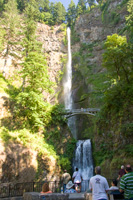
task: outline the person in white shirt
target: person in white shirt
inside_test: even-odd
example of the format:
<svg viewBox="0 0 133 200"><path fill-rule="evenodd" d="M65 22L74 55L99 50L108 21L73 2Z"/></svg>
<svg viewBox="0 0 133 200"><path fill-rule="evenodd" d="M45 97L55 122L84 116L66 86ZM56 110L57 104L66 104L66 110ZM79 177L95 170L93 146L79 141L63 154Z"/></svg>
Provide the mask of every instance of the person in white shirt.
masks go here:
<svg viewBox="0 0 133 200"><path fill-rule="evenodd" d="M78 169L77 167L76 170L73 174L72 179L74 183L75 187L75 190L78 192L82 191L81 190L81 181L83 180L82 177L82 176L79 170Z"/></svg>
<svg viewBox="0 0 133 200"><path fill-rule="evenodd" d="M92 192L92 199L95 200L105 200L109 199L107 197L107 190L109 190L109 186L107 181L105 177L101 176L101 168L102 167L99 166L95 167L95 171L96 175L92 177L91 178L89 184L89 188Z"/></svg>
<svg viewBox="0 0 133 200"><path fill-rule="evenodd" d="M119 190L119 188L117 186L117 181L115 180L114 179L111 183L112 186L108 189L111 190Z"/></svg>

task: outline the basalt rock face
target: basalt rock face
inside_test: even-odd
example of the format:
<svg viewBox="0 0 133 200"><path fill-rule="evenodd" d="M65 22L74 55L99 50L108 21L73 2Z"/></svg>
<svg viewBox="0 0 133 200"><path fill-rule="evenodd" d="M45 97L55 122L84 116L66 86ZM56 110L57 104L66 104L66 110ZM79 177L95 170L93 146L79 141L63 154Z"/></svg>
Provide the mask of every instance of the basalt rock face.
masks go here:
<svg viewBox="0 0 133 200"><path fill-rule="evenodd" d="M80 41L72 45L73 59L73 82L74 106L77 108L88 108L93 106L97 108L100 108L102 104L100 104L100 94L97 102L92 102L91 100L92 96L95 92L94 84L90 84L95 82L92 77L100 77L100 73L101 74L107 71L102 67L102 55L104 52L104 43L108 35L117 34L121 36L123 32L126 25L126 20L125 18L128 14L127 9L127 5L126 1L113 0L109 1L106 1L105 7L100 9L99 7L92 9L91 12L81 16L77 20L75 26L75 31ZM132 160L130 158L132 153L131 146L132 135L127 133L123 133L119 128L121 124L120 120L115 118L115 113L111 115L110 114L109 110L107 110L108 115L110 115L107 120L109 125L108 127L103 123L104 130L94 126L93 121L93 116L78 116L76 121L77 123L77 139L83 139L88 137L92 138L93 149L95 164L102 162L101 163L102 169L102 174L106 177L112 179L112 178L116 179L118 176L119 168L122 164L126 165L128 163L133 164ZM125 112L122 113L123 116L122 125L129 123L130 124L132 120L132 106L130 106L130 110L129 114ZM101 78L99 83L97 79L97 92L99 88L98 83L104 84ZM87 67L91 68L91 73L87 72ZM124 149L122 153L118 153L120 149ZM130 151L126 152L127 151L125 147L130 148ZM114 118L114 123L109 122ZM104 152L108 155L106 157L103 152ZM99 154L100 150L103 154ZM125 31L123 35L126 35ZM91 79L91 81L87 80Z"/></svg>
<svg viewBox="0 0 133 200"><path fill-rule="evenodd" d="M51 96L49 94L45 94L46 97L47 95L47 100L51 103L56 103L54 102L60 100L60 102L63 102L63 92L62 95L58 96L58 100L55 96L56 93L60 93L61 90L62 92L62 85L60 81L60 72L62 72L65 65L62 61L62 59L67 59L67 47L64 45L63 40L65 37L65 31L61 29L63 28L60 26L55 26L52 28L47 25L39 23L38 22L37 31L37 38L43 45L42 44L43 51L46 57L48 67L49 77L50 75L50 80L56 84L55 89L54 87L55 93L55 94Z"/></svg>
<svg viewBox="0 0 133 200"><path fill-rule="evenodd" d="M39 155L37 150L34 150L24 146L23 144L15 142L10 142L7 144L3 143L3 142L0 138L0 147L1 145L0 152L0 182L5 183L11 182L15 183L20 182L18 183L30 182L34 182L35 180L38 169L40 170L40 175L39 180L42 181L48 180L49 181L59 181L60 179L60 170L58 166L57 167L57 162L55 158L51 155L52 156L47 155L47 153L41 156Z"/></svg>
<svg viewBox="0 0 133 200"><path fill-rule="evenodd" d="M40 180L44 180L46 179L52 181L56 180L57 182L60 178L60 169L57 164L57 160L52 156L47 155L39 156L37 151L36 151L24 146L19 140L19 143L15 142L9 142L6 145L0 137L0 182L31 182L36 179L36 174L39 167L40 173ZM65 30L60 26L49 27L49 26L44 24L38 23L37 26L37 30L36 34L37 36L37 40L42 43L42 50L45 56L47 61L48 69L49 76L51 81L55 83L54 89L55 93L51 96L45 92L45 99L52 104L58 101L57 94L61 91L62 87L60 81L60 72L63 71L64 65L61 59L67 59L67 48L64 44L63 40L65 36ZM11 118L10 122L12 123L12 116L9 107L11 106L9 96L3 90L0 94L0 111L1 109L0 115L1 125L4 118L9 117ZM18 71L20 70L20 65L18 69L13 65L14 59L10 55L7 59L6 79L11 78L13 79L13 84L21 85L22 80L20 80L18 75ZM0 70L2 74L4 62L1 55L0 60ZM63 95L58 98L63 102ZM62 152L63 147L60 147ZM63 142L60 144L65 144ZM17 76L17 79L14 78Z"/></svg>
<svg viewBox="0 0 133 200"><path fill-rule="evenodd" d="M93 75L97 75L101 74L106 70L102 66L102 55L104 51L103 49L103 45L108 36L113 34L118 33L125 27L126 20L125 22L125 16L128 14L126 6L122 6L123 0L113 0L111 1L107 1L106 5L104 9L100 9L100 7L97 7L91 10L91 12L80 16L77 20L75 24L75 31L76 35L79 39L79 42L77 42L72 45L73 59L73 84L72 91L74 103L74 108L86 108L93 107L100 108L101 105L96 102L95 103L91 102L91 92L94 92L94 86L88 80L93 77L89 72L85 72L85 65L90 67ZM77 122L78 138L81 139L86 137L84 131L87 127L91 125L91 122L89 118L93 118L90 115L89 117L83 116L77 116ZM91 46L91 49L87 49L81 50L85 45ZM80 58L84 56L84 60ZM76 53L80 51L80 54ZM82 62L82 64L78 64ZM82 70L79 69L82 68Z"/></svg>
<svg viewBox="0 0 133 200"><path fill-rule="evenodd" d="M86 58L89 59L91 65L97 65L94 69L94 73L99 73L103 70L105 70L101 67L102 59L103 47L103 43L107 38L108 35L111 35L115 33L119 33L125 26L125 17L128 13L126 7L120 9L119 7L117 10L116 6L120 5L123 1L124 0L113 0L109 3L107 11L104 15L102 11L101 11L99 7L95 8L89 13L80 16L77 20L75 26L75 30L80 40L80 42L73 45L72 46L72 51L73 53L78 52L80 48L83 43L88 44L96 43L96 44L93 48L92 54L93 53L94 54L93 58ZM118 16L119 16L117 21L111 20L111 13L116 12L118 11L119 9ZM73 68L75 64L73 61ZM84 51L87 55L87 50L86 52ZM105 18L109 18L108 20Z"/></svg>
<svg viewBox="0 0 133 200"><path fill-rule="evenodd" d="M64 30L62 26L56 26L52 27L52 28L47 25L39 23L37 23L37 29L36 34L38 42L39 40L42 44L42 50L45 56L47 62L49 77L51 81L55 83L55 87L53 88L55 92L51 97L48 93L44 93L45 97L45 99L49 102L54 104L58 100L56 95L55 94L59 93L62 88L60 81L60 75L65 65L62 61L62 59L67 60L67 48L64 44L63 40L65 37L65 28ZM19 63L21 61L17 60L14 61L14 59L15 58L9 55L7 58L6 63L6 68L5 75L6 79L15 77L16 75L19 79L18 71L22 69L21 68L18 64L16 68L13 63L15 62ZM0 57L0 72L2 73L4 66L5 60L1 55ZM14 80L14 84L20 85L22 84L22 80L16 81L18 80ZM63 103L63 97L60 96L59 98ZM0 92L1 99L4 94L2 95Z"/></svg>

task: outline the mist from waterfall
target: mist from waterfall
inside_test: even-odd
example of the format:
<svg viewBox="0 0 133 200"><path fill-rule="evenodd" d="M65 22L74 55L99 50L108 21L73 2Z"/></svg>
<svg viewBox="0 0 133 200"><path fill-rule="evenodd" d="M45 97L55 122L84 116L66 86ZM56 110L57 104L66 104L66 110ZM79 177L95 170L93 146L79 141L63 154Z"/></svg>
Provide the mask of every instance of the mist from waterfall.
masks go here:
<svg viewBox="0 0 133 200"><path fill-rule="evenodd" d="M82 187L81 185L82 190L80 191L86 191L86 189L88 189L89 185L88 187L89 180L93 175L93 163L92 154L91 143L90 139L86 140L78 140L77 145L76 143L75 157L73 159L73 170L74 172L76 167L77 167L81 173L82 175L83 180L82 183Z"/></svg>
<svg viewBox="0 0 133 200"><path fill-rule="evenodd" d="M64 81L64 99L65 109L69 109L72 110L73 108L72 90L72 64L71 47L71 31L69 27L67 29L68 48L68 61L66 67L66 71ZM74 116L70 118L69 117L68 122L67 122L72 134L75 139L77 138L76 134L75 117L76 116Z"/></svg>

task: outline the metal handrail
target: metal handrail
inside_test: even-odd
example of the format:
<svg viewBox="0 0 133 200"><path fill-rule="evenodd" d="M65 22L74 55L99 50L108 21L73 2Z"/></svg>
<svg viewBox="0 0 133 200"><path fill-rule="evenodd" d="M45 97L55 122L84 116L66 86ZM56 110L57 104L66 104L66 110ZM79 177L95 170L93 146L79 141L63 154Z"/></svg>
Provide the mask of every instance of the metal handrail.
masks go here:
<svg viewBox="0 0 133 200"><path fill-rule="evenodd" d="M62 185L61 181L44 181L40 182L31 182L15 183L1 183L0 186L0 198L10 197L19 196L24 196L22 195L26 192L41 192L43 183L46 182L50 183L49 184L49 186L50 190L54 193L56 193L60 192L61 185ZM107 179L109 184L110 184L113 179ZM85 182L87 181L82 181L82 185ZM89 185L89 181L88 179L88 183Z"/></svg>
<svg viewBox="0 0 133 200"><path fill-rule="evenodd" d="M61 183L60 181L43 181L41 182L31 182L15 183L1 183L0 186L0 198L10 197L19 196L24 196L22 195L26 192L41 192L43 183L46 182L50 183L49 184L50 189L51 191L57 193L55 192L60 192Z"/></svg>

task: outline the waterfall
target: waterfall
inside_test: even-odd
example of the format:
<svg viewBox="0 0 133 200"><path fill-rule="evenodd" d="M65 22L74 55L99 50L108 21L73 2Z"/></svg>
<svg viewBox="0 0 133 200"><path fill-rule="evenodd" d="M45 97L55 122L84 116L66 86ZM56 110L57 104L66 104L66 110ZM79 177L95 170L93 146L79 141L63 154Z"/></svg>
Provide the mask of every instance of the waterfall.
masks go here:
<svg viewBox="0 0 133 200"><path fill-rule="evenodd" d="M78 168L81 173L83 178L82 185L82 189L81 191L85 192L88 188L88 183L91 176L92 178L93 174L93 164L91 150L91 143L89 139L87 140L78 140L77 145L75 152L75 157L73 160L73 172L77 166ZM71 48L71 43L70 32L70 28L67 28L68 47L68 60L66 68L66 71L64 79L64 99L65 109L73 109L74 105L72 97L72 67ZM72 133L74 138L77 139L76 132L76 125L75 123L76 119L73 115L73 117L68 118L68 125Z"/></svg>
<svg viewBox="0 0 133 200"><path fill-rule="evenodd" d="M86 140L78 140L78 141L76 145L75 156L73 160L73 169L74 171L76 167L78 168L82 175L83 180L82 182L81 189L82 187L81 191L83 192L87 190L85 189L88 189L89 185L88 187L89 180L93 175L93 165L92 154L91 143L90 139Z"/></svg>
<svg viewBox="0 0 133 200"><path fill-rule="evenodd" d="M69 27L67 29L68 48L68 61L67 63L65 76L64 81L64 97L65 109L70 109L70 111L73 107L72 90L71 91L72 87L72 64L71 47L71 39L70 34L71 36L71 31ZM70 118L69 117L67 124L68 122L68 125L74 138L76 139L76 131L75 120L75 116L74 116Z"/></svg>
<svg viewBox="0 0 133 200"><path fill-rule="evenodd" d="M68 26L67 30L68 46L68 60L66 68L65 80L64 85L64 89L65 105L65 109L72 109L72 103L73 105L72 98L71 90L72 86L72 65L71 50L71 42L70 33L70 29Z"/></svg>

